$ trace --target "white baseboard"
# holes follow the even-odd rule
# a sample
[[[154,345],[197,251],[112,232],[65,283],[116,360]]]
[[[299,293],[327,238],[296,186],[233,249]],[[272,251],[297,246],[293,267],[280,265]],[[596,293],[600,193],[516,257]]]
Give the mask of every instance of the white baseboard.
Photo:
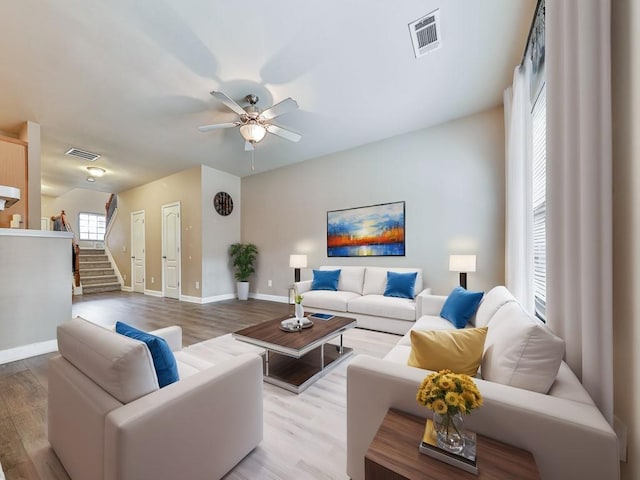
[[[163,297],[163,292],[161,291],[145,289],[144,294],[156,297]]]
[[[128,286],[122,285],[121,290],[127,292],[133,292],[133,291],[132,287]]]
[[[40,342],[13,348],[4,350],[0,350],[0,364],[12,362],[39,355],[56,351],[58,350],[57,340],[50,340],[48,341]]]
[[[197,297],[181,295],[179,300],[194,303],[203,304],[217,302],[236,298],[236,294],[230,293],[232,294],[225,294],[207,297]]]
[[[255,299],[275,302],[284,303],[288,303],[289,301],[288,297],[286,296],[267,295],[267,294],[266,294],[253,293],[249,295],[250,297]]]

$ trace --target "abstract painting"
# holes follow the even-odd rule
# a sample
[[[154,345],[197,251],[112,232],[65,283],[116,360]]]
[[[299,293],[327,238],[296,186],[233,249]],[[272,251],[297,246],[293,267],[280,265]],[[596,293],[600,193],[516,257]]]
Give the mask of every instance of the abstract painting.
[[[405,201],[399,202],[332,211],[327,211],[327,257],[397,256],[405,256]]]

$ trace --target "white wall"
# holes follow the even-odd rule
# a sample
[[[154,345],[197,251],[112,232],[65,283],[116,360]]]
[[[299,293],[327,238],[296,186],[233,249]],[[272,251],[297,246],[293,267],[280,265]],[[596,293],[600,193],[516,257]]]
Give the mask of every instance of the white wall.
[[[613,238],[614,264],[613,302],[614,308],[614,384],[615,414],[628,428],[628,462],[622,464],[622,479],[629,480],[640,478],[640,354],[638,350],[640,343],[640,241],[640,57],[638,50],[640,46],[640,3],[636,0],[616,0],[612,2],[613,130],[613,196],[614,230]]]
[[[2,270],[0,277],[0,362],[16,360],[8,352],[28,345],[56,340],[56,326],[71,318],[72,278],[71,247],[71,235],[65,232],[43,232],[32,230],[0,229],[0,263]],[[34,354],[45,353],[42,351],[30,352]]]
[[[411,133],[242,179],[242,241],[255,243],[260,250],[257,273],[252,279],[251,291],[269,295],[286,296],[294,274],[287,266],[290,253],[307,253],[310,268],[325,264],[351,265],[411,266],[423,268],[425,282],[435,293],[446,294],[458,283],[457,273],[448,272],[448,256],[453,253],[477,253],[477,272],[468,276],[468,289],[486,290],[504,282],[504,128],[502,107],[432,128]],[[397,201],[406,201],[406,257],[326,258],[326,211]],[[311,278],[311,269],[302,270],[302,279]],[[273,280],[273,287],[268,287],[268,280]],[[259,150],[255,158],[259,163]]]
[[[230,265],[228,253],[229,246],[233,243],[240,241],[241,198],[240,193],[241,183],[239,177],[202,165],[202,295],[204,299],[221,295],[233,295],[235,291],[235,281]],[[230,193],[235,207],[229,216],[221,216],[214,210],[213,199],[215,194],[222,191]]]
[[[55,215],[59,215],[62,210],[65,210],[66,216],[75,234],[76,240],[79,240],[79,232],[78,217],[79,213],[89,213],[106,214],[105,205],[109,198],[110,194],[91,190],[77,188],[57,197],[41,196],[41,216],[49,218]],[[77,242],[81,248],[89,248],[93,247],[94,242]]]

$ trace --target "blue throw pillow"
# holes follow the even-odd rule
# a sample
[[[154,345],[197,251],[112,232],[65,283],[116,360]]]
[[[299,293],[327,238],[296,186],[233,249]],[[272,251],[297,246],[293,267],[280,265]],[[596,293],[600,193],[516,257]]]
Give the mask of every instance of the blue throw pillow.
[[[115,328],[116,332],[131,338],[144,342],[147,346],[152,356],[153,361],[160,388],[175,382],[179,379],[176,361],[174,355],[165,339],[142,331],[126,324],[118,321]]]
[[[383,296],[413,299],[415,296],[415,284],[417,276],[417,272],[403,273],[388,271],[387,274],[387,281],[385,290]]]
[[[472,292],[458,286],[451,293],[446,300],[440,313],[440,316],[448,320],[457,328],[464,328],[473,314],[475,313],[485,292]]]
[[[311,289],[314,290],[326,290],[337,291],[338,287],[338,283],[341,271],[340,268],[336,270],[313,270],[313,279]]]

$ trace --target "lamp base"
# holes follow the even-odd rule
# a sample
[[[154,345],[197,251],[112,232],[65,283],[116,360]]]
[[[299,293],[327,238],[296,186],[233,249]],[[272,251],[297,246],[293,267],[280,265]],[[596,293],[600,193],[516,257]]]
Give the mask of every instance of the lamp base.
[[[460,272],[459,274],[460,286],[466,290],[467,288],[467,273],[465,272]]]

